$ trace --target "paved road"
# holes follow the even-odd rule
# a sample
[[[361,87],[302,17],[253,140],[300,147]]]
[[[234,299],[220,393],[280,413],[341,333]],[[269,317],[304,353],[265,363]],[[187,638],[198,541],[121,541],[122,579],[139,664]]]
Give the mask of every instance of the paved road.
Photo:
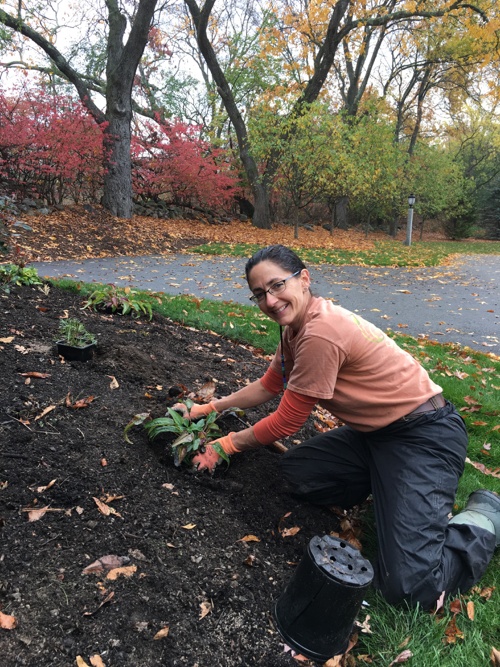
[[[441,342],[456,342],[484,352],[500,353],[500,298],[499,293],[500,255],[462,256],[453,266],[418,269],[370,268],[353,266],[311,265],[313,290],[316,294],[333,299],[341,305],[360,314],[383,329],[390,328],[416,337],[422,335]],[[249,305],[249,294],[244,275],[245,259],[204,256],[192,254],[171,254],[173,255],[107,258],[78,261],[39,262],[33,264],[42,276],[57,277],[65,276],[88,282],[92,281],[125,285],[172,294],[188,294],[214,300],[231,300]]]

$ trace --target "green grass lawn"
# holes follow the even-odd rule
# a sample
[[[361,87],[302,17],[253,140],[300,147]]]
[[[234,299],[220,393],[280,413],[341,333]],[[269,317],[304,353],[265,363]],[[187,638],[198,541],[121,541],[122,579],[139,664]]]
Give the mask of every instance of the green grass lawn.
[[[407,664],[419,667],[484,667],[490,664],[489,657],[493,647],[500,649],[499,623],[500,615],[500,555],[498,551],[481,582],[462,598],[462,610],[455,615],[448,600],[440,616],[416,609],[390,607],[374,590],[367,594],[368,607],[363,609],[358,619],[363,622],[368,614],[372,634],[360,633],[358,643],[352,651],[356,665],[369,664],[378,667],[388,667],[399,654],[408,649],[413,655]],[[446,397],[454,403],[466,422],[470,436],[469,459],[460,483],[455,510],[462,508],[470,492],[483,487],[500,493],[500,362],[497,357],[450,344],[441,344],[389,332],[398,344],[419,360],[437,384],[443,387]],[[216,302],[183,296],[152,295],[147,292],[138,292],[136,299],[150,300],[154,310],[182,325],[215,332],[239,343],[250,345],[263,354],[273,354],[279,339],[278,327],[264,316],[257,307],[240,305],[230,302]],[[95,289],[95,285],[78,284],[67,280],[51,281],[79,292],[84,296]],[[373,549],[374,530],[369,522],[361,539],[369,553]],[[467,602],[472,603],[474,619],[466,615]],[[453,618],[459,633],[449,632]]]
[[[409,247],[403,245],[401,241],[390,240],[376,241],[372,250],[312,249],[299,247],[293,248],[306,264],[325,264],[344,265],[349,264],[368,266],[418,267],[423,266],[437,266],[444,263],[451,257],[457,254],[500,254],[500,242],[465,241],[461,242],[415,242]],[[253,244],[235,244],[209,243],[189,249],[189,251],[204,254],[244,257],[250,257],[260,246]]]

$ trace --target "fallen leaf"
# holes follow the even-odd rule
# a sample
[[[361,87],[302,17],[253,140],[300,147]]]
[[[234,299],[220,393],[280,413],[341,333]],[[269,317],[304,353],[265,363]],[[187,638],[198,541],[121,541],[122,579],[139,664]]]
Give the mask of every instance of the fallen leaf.
[[[413,655],[411,651],[407,649],[398,655],[389,665],[389,667],[390,667],[395,664],[399,664],[405,662],[410,659]]]
[[[215,392],[216,386],[214,381],[208,381],[197,391],[196,396],[197,400],[198,399],[209,403]]]
[[[495,426],[491,429],[492,431],[496,431],[500,430],[500,424]]]
[[[474,602],[472,601],[468,601],[467,604],[467,614],[468,618],[472,621],[474,621],[475,613],[475,609]]]
[[[106,467],[108,465],[107,462],[106,458],[102,458],[100,462],[100,463],[102,467]]]
[[[137,570],[137,565],[127,566],[123,567],[115,568],[109,571],[105,579],[111,580],[115,580],[121,576],[130,577],[134,575]]]
[[[14,339],[15,337],[13,336],[8,337],[0,338],[0,343],[4,343],[6,344],[11,343]]]
[[[49,489],[54,485],[57,480],[57,478],[56,478],[52,480],[45,486],[40,486],[36,488],[36,492],[38,493],[42,493]]]
[[[255,556],[252,554],[250,554],[242,563],[248,567],[253,567],[256,560]]]
[[[105,570],[110,570],[122,567],[131,560],[126,556],[120,556],[113,554],[112,554],[101,557],[83,569],[82,574],[100,573]]]
[[[456,614],[454,614],[447,627],[445,631],[445,636],[443,640],[445,643],[452,644],[456,643],[457,639],[464,639],[464,634],[458,627],[456,623]]]
[[[477,462],[471,461],[468,457],[464,460],[468,463],[485,474],[495,477],[500,479],[500,467],[492,470],[487,468],[484,464]]]
[[[13,630],[17,625],[17,619],[13,616],[4,613],[0,611],[0,628],[7,630]]]
[[[105,667],[105,664],[100,655],[96,654],[90,657],[90,662],[93,667]]]
[[[238,540],[236,541],[249,542],[259,542],[262,540],[256,536],[252,534],[249,534]]]
[[[454,614],[456,614],[461,613],[462,609],[462,604],[460,599],[455,599],[451,601],[450,606],[450,612]]]
[[[162,488],[164,488],[171,491],[175,488],[173,484],[169,483],[164,483],[163,485],[162,483]]]
[[[341,654],[329,659],[326,663],[324,663],[323,667],[340,667],[344,656],[345,655]]]
[[[112,514],[121,518],[122,518],[120,514],[113,508],[94,497],[93,498],[93,499],[97,506],[99,510],[103,515],[108,516]]]
[[[287,537],[296,535],[301,529],[300,527],[296,526],[293,527],[284,529],[281,532],[282,537]]]
[[[490,654],[490,658],[492,667],[500,667],[500,651],[493,647]]]
[[[49,506],[45,506],[45,507],[39,509],[29,510],[28,513],[28,521],[30,522],[34,522],[39,520],[45,515],[49,508]]]
[[[34,371],[35,372],[18,373],[22,376],[30,378],[34,378],[45,379],[51,376],[51,374],[49,373],[36,372]]]
[[[159,640],[164,638],[168,636],[169,632],[169,626],[165,626],[156,633],[153,638],[155,640]]]
[[[206,600],[200,603],[200,613],[199,617],[200,621],[202,619],[210,613],[213,609],[213,603],[210,601]]]
[[[78,655],[76,658],[76,663],[77,667],[89,667],[88,663],[86,663],[82,657]]]
[[[51,405],[44,409],[39,415],[35,417],[35,421],[36,421],[43,418],[46,415],[55,409],[56,407],[55,405]]]
[[[88,397],[81,399],[80,399],[71,405],[70,407],[74,409],[79,409],[88,407],[89,404],[95,400],[95,396],[88,396]]]
[[[187,530],[191,530],[195,528],[196,526],[196,524],[191,523],[189,524],[183,525],[182,528]]]
[[[107,375],[107,377],[108,377],[112,380],[109,386],[112,390],[119,388],[119,384],[115,377],[110,375]]]
[[[362,632],[368,634],[372,634],[373,632],[369,623],[370,617],[368,614],[363,622],[356,621],[355,624],[361,631]]]
[[[91,616],[93,615],[106,604],[111,601],[115,594],[112,590],[107,596],[93,612],[83,612],[84,617],[85,616]]]

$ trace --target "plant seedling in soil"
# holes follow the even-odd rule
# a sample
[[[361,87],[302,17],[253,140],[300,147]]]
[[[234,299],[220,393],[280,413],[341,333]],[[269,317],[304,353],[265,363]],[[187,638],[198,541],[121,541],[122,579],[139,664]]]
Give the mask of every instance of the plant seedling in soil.
[[[88,331],[85,327],[82,322],[75,318],[70,318],[59,321],[59,334],[57,340],[58,343],[62,343],[71,347],[82,348],[90,345],[94,345],[98,342],[96,336]]]
[[[148,431],[148,436],[152,440],[162,433],[171,432],[179,435],[171,445],[173,452],[175,465],[180,466],[182,462],[191,465],[193,456],[200,451],[204,451],[205,445],[212,441],[220,435],[220,428],[215,422],[221,415],[215,411],[196,421],[191,421],[172,408],[168,408],[168,416],[157,418],[145,423],[144,428]],[[215,450],[229,465],[229,458],[219,443],[212,443]],[[187,399],[184,403],[189,413],[194,402]]]

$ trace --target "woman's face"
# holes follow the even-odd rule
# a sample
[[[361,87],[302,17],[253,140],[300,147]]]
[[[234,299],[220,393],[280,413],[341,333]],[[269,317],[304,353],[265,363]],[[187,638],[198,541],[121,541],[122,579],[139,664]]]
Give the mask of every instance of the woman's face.
[[[308,270],[303,268],[297,276],[290,278],[291,272],[284,269],[279,265],[269,260],[264,260],[251,269],[248,280],[250,290],[256,295],[265,293],[264,298],[258,303],[260,310],[282,326],[289,325],[294,331],[298,330],[308,303],[310,296],[309,288],[310,284],[310,276]],[[267,290],[286,278],[285,289],[277,294],[270,294]]]

